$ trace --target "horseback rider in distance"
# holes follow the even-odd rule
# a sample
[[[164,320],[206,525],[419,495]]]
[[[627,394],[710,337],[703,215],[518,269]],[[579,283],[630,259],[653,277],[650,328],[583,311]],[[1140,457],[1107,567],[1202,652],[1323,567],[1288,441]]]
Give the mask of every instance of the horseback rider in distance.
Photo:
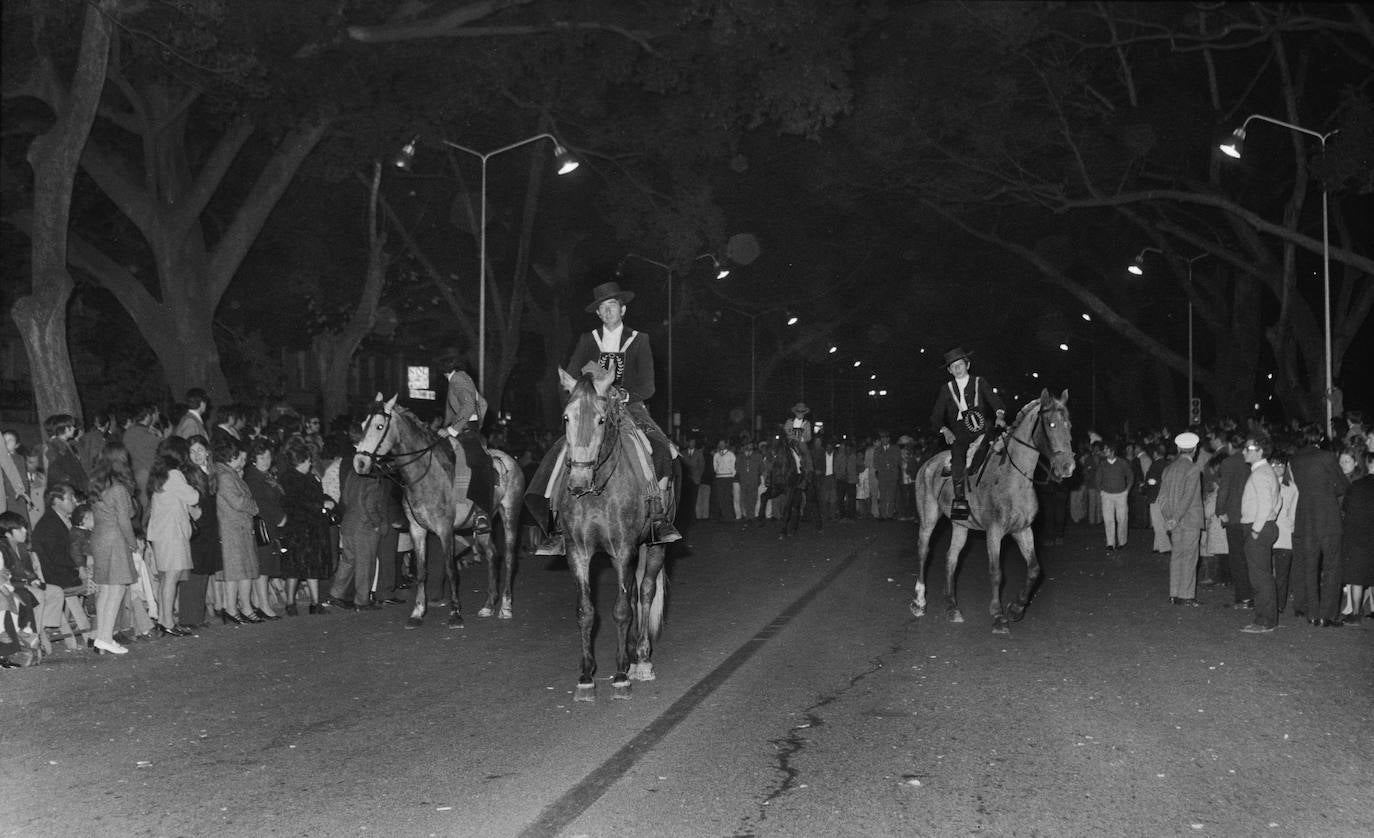
[[[810,411],[809,407],[803,402],[798,401],[791,409],[793,416],[784,422],[784,436],[803,474],[809,474],[813,469],[813,465],[810,444],[813,438],[814,428],[812,421],[806,418]]]
[[[582,333],[566,368],[574,378],[604,369],[613,373],[612,397],[618,396],[633,423],[648,439],[656,483],[647,498],[651,530],[649,540],[650,545],[666,544],[683,538],[667,516],[666,493],[672,458],[671,447],[666,436],[649,415],[644,401],[655,393],[654,364],[648,336],[625,327],[623,317],[635,293],[621,290],[617,282],[599,284],[593,291],[593,301],[584,310],[599,317],[602,325],[590,332]],[[545,456],[526,493],[526,502],[536,520],[543,524],[548,520],[547,534],[536,551],[536,555],[565,555],[566,549],[556,509],[552,508],[549,496],[564,465],[565,440],[559,440]]]
[[[485,417],[488,405],[463,365],[462,354],[454,348],[436,358],[436,365],[445,372],[448,385],[444,424],[439,433],[451,438],[456,459],[454,473],[455,497],[460,507],[455,517],[459,523],[471,517],[474,535],[483,535],[491,532],[489,509],[494,494],[495,478],[493,460],[483,445],[478,433]]]
[[[970,516],[966,494],[966,465],[968,448],[973,441],[987,426],[986,409],[995,410],[995,427],[1006,428],[1005,406],[991,385],[983,378],[969,375],[971,353],[958,346],[944,354],[944,361],[951,378],[939,391],[931,416],[932,429],[939,431],[951,448],[951,467],[954,495],[950,516],[952,520],[965,520]]]

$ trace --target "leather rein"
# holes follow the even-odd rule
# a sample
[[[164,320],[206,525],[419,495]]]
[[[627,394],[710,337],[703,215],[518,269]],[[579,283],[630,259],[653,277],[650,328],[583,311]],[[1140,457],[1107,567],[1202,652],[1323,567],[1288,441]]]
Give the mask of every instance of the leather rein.
[[[1057,453],[1067,453],[1054,451],[1050,440],[1042,425],[1045,411],[1037,407],[1035,420],[1031,427],[1030,441],[1023,440],[1014,432],[1008,435],[1009,440],[1036,451],[1038,455],[1045,453],[1035,442],[1037,431],[1045,438],[1046,446],[1050,448],[1050,456]],[[1041,471],[1040,458],[1037,457],[1036,463],[1032,470],[1032,474],[1028,474],[1017,465],[1014,459],[1008,455],[1007,460],[1011,467],[1034,485],[1047,485],[1051,482],[1057,482],[1052,473],[1047,470],[1048,478],[1044,480],[1038,480],[1033,476]]]

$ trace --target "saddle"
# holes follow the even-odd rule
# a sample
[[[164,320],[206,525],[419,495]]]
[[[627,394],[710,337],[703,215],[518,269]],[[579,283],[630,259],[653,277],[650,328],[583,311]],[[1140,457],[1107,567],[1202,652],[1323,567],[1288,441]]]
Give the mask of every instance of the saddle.
[[[966,474],[971,478],[971,482],[975,482],[980,479],[990,459],[990,454],[1004,449],[1005,443],[1000,435],[989,444],[988,433],[985,432],[976,436],[969,446],[966,461]],[[952,467],[948,462],[941,471],[940,476],[946,478],[952,477]]]

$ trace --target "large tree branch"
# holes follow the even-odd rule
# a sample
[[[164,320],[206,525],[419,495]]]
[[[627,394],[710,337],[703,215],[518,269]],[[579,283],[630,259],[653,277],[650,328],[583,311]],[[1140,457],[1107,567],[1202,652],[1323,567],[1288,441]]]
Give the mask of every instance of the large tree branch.
[[[239,208],[225,234],[215,245],[208,267],[208,289],[211,306],[217,305],[263,225],[294,177],[301,164],[323,137],[333,121],[333,114],[313,116],[290,132],[264,167],[253,187]]]
[[[150,192],[140,186],[137,180],[116,156],[92,139],[86,145],[81,158],[81,167],[115,205],[145,236],[151,238],[158,213],[158,209]]]
[[[235,159],[254,132],[255,126],[251,120],[241,116],[235,119],[219,137],[196,175],[192,184],[175,207],[175,222],[171,234],[171,238],[178,239],[186,235],[192,225],[196,224]],[[148,141],[150,145],[155,139],[149,136]],[[258,187],[263,186],[260,178]]]

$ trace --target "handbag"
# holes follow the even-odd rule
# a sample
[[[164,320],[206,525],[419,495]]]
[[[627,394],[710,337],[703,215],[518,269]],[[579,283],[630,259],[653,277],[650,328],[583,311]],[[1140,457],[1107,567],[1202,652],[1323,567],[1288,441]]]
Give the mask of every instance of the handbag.
[[[260,546],[266,546],[272,543],[271,535],[266,522],[260,515],[254,515],[252,519],[252,525],[255,543]]]

